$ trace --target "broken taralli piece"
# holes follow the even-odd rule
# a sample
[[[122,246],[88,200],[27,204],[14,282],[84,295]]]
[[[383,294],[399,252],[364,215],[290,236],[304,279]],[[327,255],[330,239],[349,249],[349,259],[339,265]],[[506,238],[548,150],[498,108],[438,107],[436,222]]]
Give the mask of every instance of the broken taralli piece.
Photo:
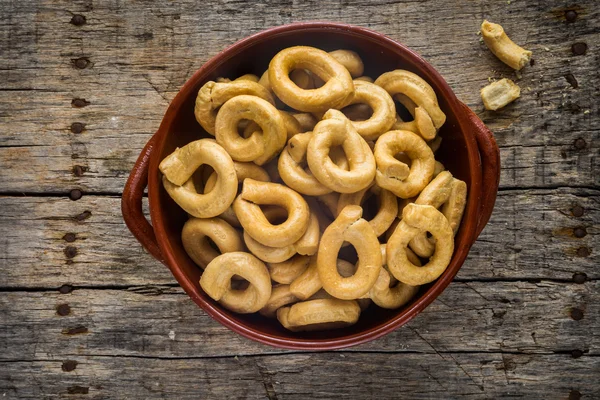
[[[486,109],[489,110],[497,110],[504,107],[508,104],[520,97],[520,87],[510,80],[505,78],[498,81],[491,83],[480,90],[482,100]]]
[[[483,39],[486,45],[495,56],[510,67],[516,70],[520,70],[530,61],[532,52],[524,49],[513,42],[506,34],[502,26],[485,20],[484,21],[481,26],[481,31]]]

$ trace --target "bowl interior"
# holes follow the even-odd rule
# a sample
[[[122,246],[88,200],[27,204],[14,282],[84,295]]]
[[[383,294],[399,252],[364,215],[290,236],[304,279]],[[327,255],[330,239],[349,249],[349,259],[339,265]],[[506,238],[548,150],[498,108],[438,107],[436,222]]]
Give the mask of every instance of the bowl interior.
[[[418,295],[401,310],[385,310],[373,305],[363,312],[357,324],[346,329],[308,333],[293,333],[282,328],[278,322],[258,315],[240,315],[224,309],[203,293],[198,282],[201,272],[184,251],[180,236],[182,228],[187,216],[168,195],[160,183],[160,174],[157,167],[159,162],[176,148],[204,137],[209,137],[196,121],[193,112],[197,91],[205,83],[218,77],[234,78],[243,74],[252,73],[260,76],[266,69],[271,58],[281,49],[297,45],[313,46],[329,51],[337,49],[348,49],[356,51],[365,62],[365,74],[375,79],[382,73],[396,69],[406,69],[418,74],[430,83],[436,91],[441,109],[447,114],[447,120],[441,130],[442,146],[436,157],[455,176],[472,186],[472,170],[474,166],[467,155],[474,145],[467,143],[471,139],[459,122],[463,115],[457,112],[456,99],[440,77],[433,73],[430,66],[423,70],[423,62],[408,50],[389,40],[351,30],[316,27],[305,27],[297,30],[281,31],[243,41],[226,50],[210,61],[192,77],[173,102],[161,127],[164,138],[158,141],[156,150],[150,165],[149,180],[150,201],[153,224],[159,238],[166,237],[166,241],[161,241],[161,248],[172,255],[171,268],[184,288],[192,298],[213,316],[233,328],[240,327],[246,335],[260,334],[263,340],[278,339],[292,343],[328,341],[355,336],[385,325],[406,315],[419,300],[437,290],[441,291],[447,282],[439,289],[435,289],[436,282],[422,287]],[[476,218],[476,202],[469,201],[460,230],[456,238],[456,251],[451,264],[444,274],[450,280],[458,271],[472,242],[472,234],[464,229],[464,220]]]

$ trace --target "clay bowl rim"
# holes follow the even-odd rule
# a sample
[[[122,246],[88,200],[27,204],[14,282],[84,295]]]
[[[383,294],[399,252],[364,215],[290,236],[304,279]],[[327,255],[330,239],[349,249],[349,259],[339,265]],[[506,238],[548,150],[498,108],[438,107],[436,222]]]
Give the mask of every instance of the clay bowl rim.
[[[158,244],[167,265],[188,296],[215,320],[238,334],[261,343],[281,348],[300,350],[333,350],[358,345],[376,339],[389,333],[408,322],[422,311],[438,297],[449,284],[462,266],[475,239],[481,189],[481,163],[477,143],[473,134],[468,133],[474,129],[469,122],[465,109],[441,75],[417,53],[400,43],[378,32],[365,28],[346,24],[327,22],[299,22],[270,28],[251,35],[229,46],[210,59],[187,80],[170,104],[155,136],[156,141],[150,157],[148,191],[152,224]],[[466,143],[471,179],[465,215],[461,224],[461,230],[466,230],[463,247],[456,247],[449,268],[423,294],[408,307],[401,309],[397,315],[386,321],[369,329],[346,336],[336,338],[316,339],[290,338],[269,334],[247,326],[232,319],[221,311],[220,306],[208,302],[196,293],[194,284],[177,265],[168,236],[162,223],[162,215],[158,207],[152,207],[152,203],[159,204],[160,186],[157,182],[160,149],[164,147],[172,123],[177,110],[191,94],[196,84],[217,67],[228,61],[234,54],[244,50],[256,41],[271,39],[281,34],[288,34],[302,31],[341,31],[352,36],[362,36],[385,47],[401,53],[419,69],[419,74],[430,82],[434,81],[440,89],[438,96],[445,99],[450,110],[456,117]]]

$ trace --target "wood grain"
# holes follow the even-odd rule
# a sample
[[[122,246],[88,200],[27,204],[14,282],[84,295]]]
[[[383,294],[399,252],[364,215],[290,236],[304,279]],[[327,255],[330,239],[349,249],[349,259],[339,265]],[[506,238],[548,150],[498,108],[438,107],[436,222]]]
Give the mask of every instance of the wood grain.
[[[0,197],[0,209],[5,211],[0,217],[0,268],[5,272],[0,279],[0,287],[31,288],[55,288],[63,284],[88,287],[171,284],[175,282],[167,268],[160,264],[144,251],[127,229],[120,214],[120,199],[106,196],[85,196],[79,201],[52,197]],[[458,274],[459,280],[538,279],[571,280],[574,273],[585,273],[589,279],[598,279],[600,273],[597,268],[600,256],[596,249],[600,247],[600,233],[597,225],[600,215],[598,191],[585,189],[562,189],[558,190],[528,190],[501,192],[498,198],[495,212]],[[572,209],[576,206],[582,207],[585,213],[580,217],[573,216]],[[575,229],[584,229],[585,237],[575,237]],[[580,249],[591,252],[586,256],[580,255]]]
[[[239,0],[179,1],[89,0],[0,1],[0,293],[0,394],[7,399],[238,398],[298,399],[315,398],[532,398],[600,398],[598,229],[600,195],[600,97],[600,9],[594,0],[473,1],[329,0],[245,2]],[[240,337],[213,321],[181,291],[168,270],[143,251],[122,222],[119,196],[138,153],[156,129],[179,87],[207,60],[235,41],[273,25],[310,20],[331,20],[372,28],[416,50],[441,73],[460,99],[475,110],[496,135],[502,158],[501,187],[494,214],[455,280],[433,304],[404,327],[379,340],[341,352],[295,353],[264,346]],[[534,62],[517,75],[488,52],[477,33],[483,18],[502,24],[513,41],[533,51]],[[478,89],[503,76],[515,80],[523,91],[520,99],[496,113],[483,110]],[[574,43],[587,43],[587,52],[576,56],[571,49]],[[73,202],[67,197],[72,188],[83,190],[83,198]],[[564,11],[576,10],[576,21],[567,23]],[[73,16],[85,16],[85,24],[71,24]],[[64,284],[75,288],[67,294],[56,290]]]
[[[3,122],[4,134],[0,139],[0,164],[20,174],[0,174],[1,193],[67,193],[75,187],[91,193],[121,193],[127,176],[140,150],[158,126],[169,103],[181,85],[207,60],[227,45],[264,28],[288,22],[318,19],[345,22],[376,29],[418,51],[441,72],[460,99],[475,109],[495,133],[501,149],[502,167],[501,188],[550,188],[562,186],[598,187],[600,124],[597,89],[598,75],[598,57],[591,54],[573,57],[569,46],[576,40],[594,44],[600,39],[597,7],[592,7],[593,1],[582,2],[581,22],[567,25],[558,10],[563,2],[459,2],[432,4],[428,2],[307,1],[241,8],[237,1],[198,2],[190,0],[175,3],[161,2],[148,9],[142,3],[108,1],[88,7],[86,1],[75,5],[62,1],[41,1],[26,1],[13,10],[7,2],[0,5],[0,13],[7,16],[0,23],[0,47],[5,55],[0,75],[3,86],[0,107],[8,118]],[[521,99],[499,112],[484,112],[478,90],[488,83],[488,78],[515,77],[513,72],[496,59],[479,41],[478,30],[483,17],[502,22],[513,39],[534,52],[535,65],[524,68],[518,83],[523,89]],[[75,12],[87,14],[87,23],[79,28],[67,23]],[[72,133],[69,128],[74,121],[86,125],[82,133]],[[90,104],[80,109],[71,106],[75,97],[84,99]],[[90,62],[85,69],[74,68],[74,61],[83,57]],[[570,73],[581,82],[575,89],[564,78]],[[580,149],[573,145],[578,138],[585,139],[585,147]],[[85,169],[81,177],[72,173],[76,165]],[[426,15],[431,27],[424,31],[422,15]]]
[[[0,360],[11,361],[42,359],[51,360],[77,356],[96,356],[109,355],[168,358],[195,357],[225,357],[283,352],[278,349],[256,343],[235,334],[214,321],[197,307],[179,287],[144,286],[121,290],[75,290],[68,295],[57,292],[9,292],[2,295],[0,311],[5,330],[0,331],[0,339],[5,345]],[[537,354],[569,353],[578,349],[586,356],[598,356],[599,337],[600,284],[596,281],[583,284],[508,282],[455,282],[430,306],[408,324],[379,340],[349,350],[356,351],[441,353],[452,352],[497,352]],[[574,321],[572,314],[573,307],[583,312],[583,318]],[[19,304],[17,309],[10,304]]]
[[[64,361],[11,362],[10,369],[0,370],[0,383],[8,398],[34,399],[47,398],[105,399],[126,398],[161,399],[169,398],[186,399],[208,398],[263,399],[349,398],[420,399],[459,398],[467,397],[476,399],[549,398],[565,399],[580,394],[588,398],[597,398],[600,394],[597,385],[598,366],[596,358],[584,357],[575,360],[565,355],[533,355],[486,353],[407,354],[335,352],[331,353],[219,358],[158,359],[101,356],[92,358],[80,356]],[[76,361],[76,369],[71,372],[64,372],[65,361]]]

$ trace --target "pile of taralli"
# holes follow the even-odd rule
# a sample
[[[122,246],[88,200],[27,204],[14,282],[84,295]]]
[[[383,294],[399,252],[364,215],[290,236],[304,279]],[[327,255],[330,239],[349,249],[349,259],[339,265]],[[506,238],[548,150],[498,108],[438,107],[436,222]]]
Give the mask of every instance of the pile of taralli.
[[[204,130],[215,138],[197,140],[175,150],[160,163],[164,187],[173,200],[190,216],[182,231],[182,244],[192,260],[204,270],[199,283],[206,294],[226,308],[239,313],[256,313],[276,319],[290,331],[325,330],[353,325],[371,303],[391,310],[405,305],[418,291],[420,286],[436,280],[448,266],[454,250],[454,237],[460,224],[467,196],[466,183],[453,177],[433,156],[442,139],[436,134],[446,120],[431,86],[416,74],[403,70],[388,71],[374,80],[363,75],[364,65],[358,54],[347,50],[328,52],[312,47],[296,46],[278,52],[261,78],[248,74],[233,80],[221,78],[202,85],[195,104],[195,117]],[[411,121],[403,121],[397,113],[394,98],[414,116]],[[349,253],[352,245],[357,254],[344,260],[339,254]]]

